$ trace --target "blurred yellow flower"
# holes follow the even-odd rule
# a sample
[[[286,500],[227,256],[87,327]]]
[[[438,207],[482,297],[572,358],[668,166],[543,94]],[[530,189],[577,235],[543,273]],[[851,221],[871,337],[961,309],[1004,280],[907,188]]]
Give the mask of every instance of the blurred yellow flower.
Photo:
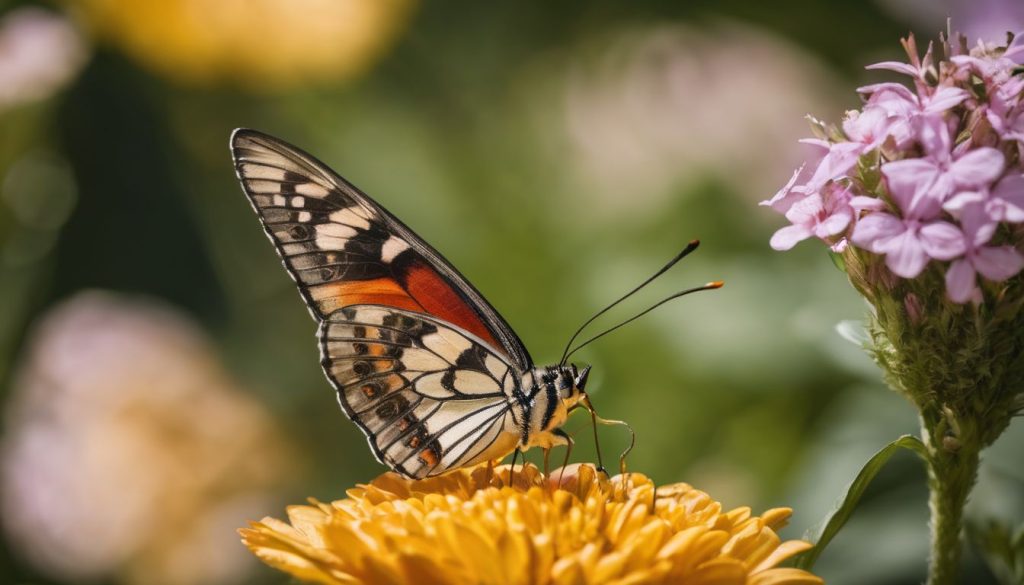
[[[368,485],[349,490],[347,499],[288,508],[289,524],[268,517],[240,531],[247,546],[266,563],[300,579],[326,585],[368,583],[500,583],[504,584],[655,583],[782,585],[820,584],[823,580],[802,570],[776,567],[783,560],[810,547],[805,541],[782,542],[776,532],[790,516],[790,509],[772,509],[758,517],[745,507],[726,512],[710,496],[683,483],[657,487],[643,474],[607,478],[588,465],[574,465],[546,476],[530,465],[514,473],[514,485],[508,485],[508,466],[490,469],[485,465],[415,482],[387,472]]]
[[[386,49],[404,26],[413,5],[413,0],[144,0],[66,0],[98,39],[112,43],[148,67],[175,80],[193,84],[229,83],[256,90],[282,89],[309,82],[345,80],[361,73]]]

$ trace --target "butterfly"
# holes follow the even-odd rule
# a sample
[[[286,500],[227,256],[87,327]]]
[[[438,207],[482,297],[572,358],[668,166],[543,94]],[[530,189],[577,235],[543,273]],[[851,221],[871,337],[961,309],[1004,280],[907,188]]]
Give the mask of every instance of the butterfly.
[[[582,403],[591,410],[585,390],[590,369],[566,363],[569,351],[557,365],[536,366],[518,335],[475,287],[438,252],[382,206],[312,156],[285,142],[252,129],[237,129],[229,140],[237,175],[246,194],[318,325],[322,370],[336,390],[342,410],[366,435],[370,448],[380,462],[404,476],[417,479],[439,475],[451,470],[501,458],[515,451],[569,445],[571,439],[562,429],[570,411]],[[676,261],[697,245],[693,242]]]

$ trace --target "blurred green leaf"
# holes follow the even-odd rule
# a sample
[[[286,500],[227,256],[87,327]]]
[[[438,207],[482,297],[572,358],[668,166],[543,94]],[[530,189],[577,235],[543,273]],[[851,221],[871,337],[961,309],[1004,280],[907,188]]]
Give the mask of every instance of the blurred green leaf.
[[[1000,582],[1009,585],[1024,583],[1024,524],[1018,526],[1015,530],[997,520],[989,520],[985,522],[973,522],[968,524],[967,529],[969,539],[974,547],[979,551],[990,569]]]
[[[828,254],[831,261],[834,266],[838,269],[845,274],[846,272],[845,260],[843,258],[841,254],[835,252],[829,251]]]
[[[925,447],[919,439],[911,435],[904,435],[883,448],[870,458],[855,478],[834,510],[826,518],[813,537],[808,535],[807,539],[815,542],[815,546],[802,554],[795,563],[798,568],[811,569],[819,556],[847,522],[870,483],[893,455],[901,449],[908,449],[919,455],[924,461],[929,457]]]

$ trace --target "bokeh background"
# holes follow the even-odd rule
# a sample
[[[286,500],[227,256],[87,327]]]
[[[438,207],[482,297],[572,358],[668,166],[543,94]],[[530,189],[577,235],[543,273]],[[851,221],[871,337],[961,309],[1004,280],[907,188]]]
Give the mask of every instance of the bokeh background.
[[[912,409],[882,385],[872,364],[836,327],[866,310],[819,245],[776,254],[766,244],[781,219],[757,205],[785,182],[803,154],[796,140],[809,134],[804,114],[835,120],[858,102],[854,87],[892,78],[862,70],[865,63],[902,58],[898,40],[909,31],[933,39],[950,15],[959,30],[993,40],[1024,27],[1024,8],[1012,0],[825,2],[696,1],[434,2],[391,0],[67,0],[56,4],[0,3],[0,582],[43,584],[90,583],[180,585],[287,582],[256,563],[238,543],[235,528],[310,496],[328,500],[381,472],[355,426],[344,419],[319,368],[313,324],[236,183],[226,142],[235,126],[259,128],[312,152],[380,201],[447,256],[511,322],[538,361],[555,361],[575,326],[668,260],[689,238],[700,237],[702,249],[601,323],[611,324],[676,289],[722,278],[726,288],[681,300],[583,350],[578,361],[595,364],[590,389],[601,414],[631,422],[639,440],[628,464],[661,482],[688,481],[731,506],[796,508],[788,537],[798,537],[822,518],[871,452],[916,426]],[[885,469],[851,522],[816,568],[832,584],[912,584],[922,580],[927,539],[924,471],[912,456],[899,456]],[[1011,524],[1024,518],[1024,429],[1017,423],[987,455],[970,517],[980,526],[992,518]],[[979,546],[967,558],[968,583],[997,583]],[[574,458],[593,460],[586,419],[567,425],[582,438]],[[628,440],[619,429],[601,430],[611,460]]]

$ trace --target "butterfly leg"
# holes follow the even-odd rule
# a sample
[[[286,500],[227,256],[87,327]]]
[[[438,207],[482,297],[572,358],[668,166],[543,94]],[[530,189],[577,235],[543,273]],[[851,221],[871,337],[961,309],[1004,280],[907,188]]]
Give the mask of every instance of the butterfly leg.
[[[509,468],[509,472],[508,481],[509,486],[514,486],[514,469],[517,458],[519,454],[519,449],[515,449],[513,452],[511,464]]]
[[[568,455],[571,451],[573,440],[562,428],[557,428],[550,431],[550,436],[543,447],[544,457],[544,475],[547,476],[549,471],[549,456],[552,449],[557,446],[566,446],[567,448],[565,461],[563,467],[568,461]]]
[[[561,468],[558,482],[558,486],[561,486],[564,475],[565,469],[568,464],[571,453],[574,445],[574,439],[563,430],[559,428],[555,429],[554,433],[565,439],[566,443],[565,442],[566,449],[565,456]]]

